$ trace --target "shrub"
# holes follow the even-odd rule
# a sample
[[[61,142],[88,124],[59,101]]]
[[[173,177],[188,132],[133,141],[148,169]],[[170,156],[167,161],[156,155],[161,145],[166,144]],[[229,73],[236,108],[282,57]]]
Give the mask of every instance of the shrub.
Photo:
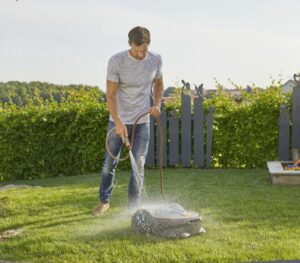
[[[7,105],[0,109],[0,180],[17,179],[27,179],[57,176],[61,174],[68,175],[74,175],[100,171],[105,151],[104,147],[108,118],[108,112],[105,104],[79,96],[74,96],[70,102],[45,102],[36,106],[31,105],[22,107],[14,105]],[[213,167],[243,168],[265,167],[268,160],[275,160],[278,156],[278,122],[280,105],[284,103],[290,107],[291,103],[290,94],[283,94],[280,88],[271,86],[265,90],[254,89],[251,93],[242,92],[238,101],[227,94],[221,92],[204,101],[204,107],[206,111],[211,106],[215,107],[213,134]],[[179,115],[181,111],[179,102],[172,105],[166,105],[166,111],[176,110]],[[121,162],[121,168],[129,167],[130,162]]]
[[[43,104],[47,102],[55,102],[60,103],[64,101],[72,102],[77,101],[95,101],[100,102],[105,100],[105,96],[104,92],[97,87],[85,85],[58,85],[50,83],[37,81],[28,83],[24,82],[16,81],[10,81],[8,82],[0,82],[0,106],[15,105],[18,107],[33,105],[38,105]]]
[[[105,104],[93,102],[86,102],[84,103],[49,103],[45,105],[24,107],[18,109],[14,106],[3,109],[0,115],[0,175],[2,180],[13,179],[28,179],[40,177],[56,176],[60,174],[69,175],[82,174],[82,173],[99,171],[104,152],[104,141],[108,118],[108,114]]]
[[[260,167],[265,167],[268,160],[274,160],[278,159],[278,125],[280,105],[284,103],[290,107],[291,105],[291,98],[290,94],[283,94],[280,87],[271,86],[264,90],[255,89],[250,93],[242,92],[238,102],[227,94],[219,94],[205,101],[205,108],[211,106],[215,107],[213,134],[213,166],[218,167],[227,167],[238,168],[245,167],[249,168]]]

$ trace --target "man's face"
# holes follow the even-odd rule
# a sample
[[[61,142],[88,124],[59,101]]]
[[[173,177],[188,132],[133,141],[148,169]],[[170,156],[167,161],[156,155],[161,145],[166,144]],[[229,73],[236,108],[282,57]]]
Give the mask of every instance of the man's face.
[[[130,43],[131,48],[130,51],[129,50],[131,56],[138,60],[142,60],[146,57],[148,50],[148,46],[150,46],[146,43],[142,44],[138,46],[133,43]]]

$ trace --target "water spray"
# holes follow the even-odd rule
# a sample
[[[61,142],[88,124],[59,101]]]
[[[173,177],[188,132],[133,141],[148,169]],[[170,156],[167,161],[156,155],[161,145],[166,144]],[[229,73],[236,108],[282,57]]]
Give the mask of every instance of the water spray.
[[[113,155],[110,150],[108,144],[110,135],[114,132],[115,132],[116,128],[114,126],[108,133],[106,139],[106,148],[107,152],[110,156],[112,158],[116,160],[121,161],[127,160],[130,156],[132,147],[134,143],[134,137],[136,128],[136,124],[137,126],[139,120],[146,115],[150,114],[150,110],[149,112],[144,113],[137,118],[134,124],[130,141],[128,137],[125,137],[125,144],[129,151],[128,155],[122,158],[119,158]],[[163,187],[163,137],[163,133],[161,121],[160,117],[158,116],[159,117],[155,117],[155,119],[158,125],[160,132],[160,156],[159,161],[160,181],[160,192],[163,199],[165,200],[164,192]]]
[[[163,130],[160,116],[154,118],[158,125],[160,132],[160,147],[159,160],[160,182],[160,191],[163,201],[156,204],[145,204],[137,208],[137,209],[131,218],[131,228],[136,232],[144,234],[151,234],[167,238],[184,238],[201,233],[205,232],[204,228],[201,225],[202,218],[199,214],[187,211],[180,205],[176,203],[167,202],[164,194],[163,185]],[[108,132],[106,139],[106,149],[108,154],[114,159],[120,161],[126,160],[130,157],[133,170],[134,168],[135,162],[133,162],[134,157],[131,150],[134,143],[134,138],[136,126],[139,120],[144,116],[151,113],[147,112],[138,117],[134,124],[130,141],[128,137],[125,137],[125,144],[129,151],[128,155],[122,158],[114,156],[110,151],[108,143],[110,135],[115,131],[115,127]],[[140,188],[140,186],[138,179],[136,174],[135,179]]]

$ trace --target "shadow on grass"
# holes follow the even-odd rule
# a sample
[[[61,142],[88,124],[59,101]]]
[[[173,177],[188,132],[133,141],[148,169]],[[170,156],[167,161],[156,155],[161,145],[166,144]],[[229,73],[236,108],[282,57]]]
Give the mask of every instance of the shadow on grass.
[[[85,243],[102,242],[115,242],[113,241],[120,242],[129,243],[135,246],[143,246],[146,244],[155,244],[168,242],[178,240],[184,240],[181,238],[176,238],[170,239],[157,236],[153,235],[140,233],[136,232],[131,229],[130,224],[128,224],[121,227],[113,228],[109,226],[100,230],[95,229],[91,231],[86,231],[81,230],[76,233],[76,238],[81,241]],[[196,235],[198,236],[188,237],[191,239],[201,235]]]
[[[56,226],[69,224],[82,221],[90,220],[90,213],[88,212],[81,212],[77,213],[69,213],[66,215],[62,215],[50,216],[45,219],[31,220],[27,222],[19,223],[13,223],[8,225],[7,229],[22,228],[26,228],[30,229],[31,228],[35,229],[40,228],[45,228],[56,227]],[[87,216],[82,218],[82,215],[86,215]]]
[[[39,178],[31,180],[15,180],[0,182],[0,187],[10,184],[14,184],[19,185],[24,184],[32,186],[38,186],[50,188],[52,187],[56,187],[69,188],[74,186],[87,187],[95,186],[99,187],[100,179],[100,171],[99,173],[95,173],[80,175],[60,176],[41,179]],[[117,179],[118,177],[122,178],[124,177],[129,178],[130,172],[130,170],[126,170],[124,171],[120,171],[116,172]]]

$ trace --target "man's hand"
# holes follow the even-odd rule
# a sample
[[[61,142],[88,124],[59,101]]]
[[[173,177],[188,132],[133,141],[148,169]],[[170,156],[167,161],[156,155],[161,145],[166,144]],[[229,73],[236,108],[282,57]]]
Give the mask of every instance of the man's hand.
[[[119,121],[115,123],[116,130],[116,134],[121,137],[123,143],[125,143],[125,137],[128,137],[128,134],[126,126],[120,121]]]
[[[159,117],[161,113],[160,108],[159,106],[152,106],[150,109],[150,114],[154,116],[155,117]]]

